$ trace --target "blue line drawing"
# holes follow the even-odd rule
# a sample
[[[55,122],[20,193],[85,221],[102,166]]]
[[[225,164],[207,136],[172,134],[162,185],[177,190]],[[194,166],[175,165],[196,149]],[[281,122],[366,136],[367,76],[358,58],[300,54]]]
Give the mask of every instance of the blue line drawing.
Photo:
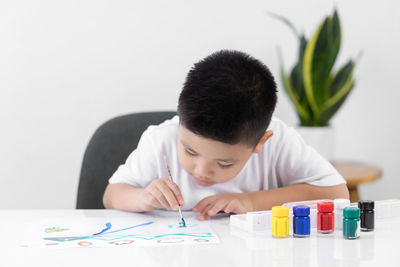
[[[152,221],[145,223],[129,227],[121,229],[120,229],[106,233],[107,234],[115,233],[118,232],[127,230],[138,227],[143,226],[149,225],[155,223]]]
[[[104,225],[106,225],[106,228],[105,228],[101,231],[97,233],[93,234],[93,236],[102,234],[110,229],[111,229],[112,225],[110,222],[108,222]]]

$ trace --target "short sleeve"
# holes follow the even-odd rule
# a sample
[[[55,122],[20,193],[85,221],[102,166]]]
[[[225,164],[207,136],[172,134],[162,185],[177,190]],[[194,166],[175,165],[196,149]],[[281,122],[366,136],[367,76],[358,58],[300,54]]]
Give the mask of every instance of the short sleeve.
[[[153,180],[157,178],[157,167],[155,153],[152,142],[151,137],[151,130],[147,129],[142,135],[140,139],[137,147],[128,157],[125,164],[119,166],[116,172],[112,176],[109,180],[109,183],[112,184],[122,183],[129,184],[136,187],[145,187]]]
[[[304,141],[297,131],[291,127],[289,127],[282,122],[279,132],[279,145],[278,154],[276,162],[276,168],[278,179],[280,186],[286,186],[298,183],[306,183],[317,186],[332,186],[340,184],[345,184],[346,182],[330,162],[323,157],[313,148],[305,143]]]

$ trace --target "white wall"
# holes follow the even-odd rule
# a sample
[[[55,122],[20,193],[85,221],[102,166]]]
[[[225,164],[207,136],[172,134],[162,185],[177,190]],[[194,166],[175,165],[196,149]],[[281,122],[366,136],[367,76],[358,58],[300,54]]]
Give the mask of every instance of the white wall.
[[[265,62],[278,78],[276,47],[281,46],[287,67],[293,63],[297,44],[291,32],[281,23],[265,15],[266,9],[284,15],[309,34],[324,15],[332,12],[334,6],[338,7],[342,19],[343,41],[340,63],[363,50],[363,56],[356,70],[358,85],[332,123],[337,130],[336,157],[375,163],[383,167],[384,175],[379,182],[361,187],[362,197],[377,199],[400,197],[399,164],[397,154],[400,149],[398,138],[400,106],[396,101],[400,96],[399,69],[400,25],[400,3],[396,1],[288,1],[210,1],[177,1],[155,0],[117,1],[113,0],[59,1],[0,1],[0,208],[74,208],[80,167],[85,147],[96,127],[109,118],[122,114],[138,111],[175,109],[179,93],[186,74],[194,62],[219,49],[237,49],[247,52]],[[276,114],[290,124],[297,124],[296,116],[286,96],[281,92]]]

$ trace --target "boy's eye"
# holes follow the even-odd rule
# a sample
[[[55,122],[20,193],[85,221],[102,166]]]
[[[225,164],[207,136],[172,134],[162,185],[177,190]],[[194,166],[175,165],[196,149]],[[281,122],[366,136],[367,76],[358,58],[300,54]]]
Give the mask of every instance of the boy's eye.
[[[188,154],[190,156],[195,156],[196,154],[186,149],[185,150],[186,154]]]
[[[218,165],[222,168],[228,168],[232,166],[234,164],[224,164],[218,163]]]

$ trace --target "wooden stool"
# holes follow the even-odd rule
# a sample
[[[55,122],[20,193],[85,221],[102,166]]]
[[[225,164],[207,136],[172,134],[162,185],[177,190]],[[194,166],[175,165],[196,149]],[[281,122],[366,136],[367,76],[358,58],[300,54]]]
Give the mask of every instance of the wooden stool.
[[[381,168],[373,165],[363,163],[355,162],[347,162],[333,161],[332,164],[344,178],[346,180],[350,195],[350,199],[351,203],[358,202],[359,198],[358,187],[360,184],[372,182],[380,178],[382,173]]]

